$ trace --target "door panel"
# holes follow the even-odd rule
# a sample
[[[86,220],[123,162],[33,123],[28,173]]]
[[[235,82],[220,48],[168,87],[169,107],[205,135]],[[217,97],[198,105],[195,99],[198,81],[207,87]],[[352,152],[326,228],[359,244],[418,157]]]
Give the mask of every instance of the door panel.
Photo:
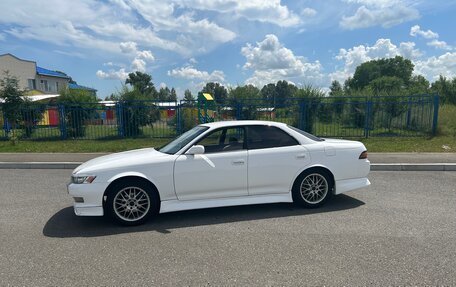
[[[298,172],[310,163],[310,155],[306,149],[300,145],[270,148],[249,150],[248,153],[248,181],[249,195],[269,194],[280,193],[286,193],[290,191],[290,187]]]
[[[247,173],[248,159],[246,150],[241,150],[237,151],[229,151],[217,153],[209,153],[201,155],[181,155],[175,160],[174,176],[176,193],[179,200],[184,200],[207,199],[229,197],[248,195],[247,186]]]

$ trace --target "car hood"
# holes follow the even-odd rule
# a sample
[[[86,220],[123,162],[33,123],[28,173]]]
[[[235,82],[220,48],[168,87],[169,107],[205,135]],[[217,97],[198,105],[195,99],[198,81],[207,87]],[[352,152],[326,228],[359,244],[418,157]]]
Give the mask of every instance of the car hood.
[[[94,171],[101,170],[105,170],[134,165],[139,165],[143,163],[150,162],[156,159],[162,158],[168,156],[167,154],[159,152],[153,148],[143,148],[145,149],[140,149],[117,153],[115,153],[95,158],[84,163],[77,167],[73,172],[73,174],[85,174],[89,175],[89,173]]]

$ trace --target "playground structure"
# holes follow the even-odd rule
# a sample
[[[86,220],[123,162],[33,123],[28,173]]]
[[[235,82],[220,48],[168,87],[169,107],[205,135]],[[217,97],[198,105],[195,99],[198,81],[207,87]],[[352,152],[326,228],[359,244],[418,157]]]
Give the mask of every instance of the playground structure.
[[[197,106],[198,110],[198,119],[199,123],[204,123],[213,122],[216,117],[216,105],[214,100],[212,96],[208,93],[201,93],[201,91],[198,95],[198,102]]]

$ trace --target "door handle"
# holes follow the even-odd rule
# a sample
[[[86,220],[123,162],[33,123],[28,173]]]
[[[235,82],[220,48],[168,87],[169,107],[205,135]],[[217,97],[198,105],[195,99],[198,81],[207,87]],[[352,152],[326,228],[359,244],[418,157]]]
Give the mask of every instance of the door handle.
[[[305,159],[306,158],[306,154],[300,154],[295,157],[298,159]]]
[[[243,160],[233,160],[232,163],[234,165],[242,165],[246,162]]]

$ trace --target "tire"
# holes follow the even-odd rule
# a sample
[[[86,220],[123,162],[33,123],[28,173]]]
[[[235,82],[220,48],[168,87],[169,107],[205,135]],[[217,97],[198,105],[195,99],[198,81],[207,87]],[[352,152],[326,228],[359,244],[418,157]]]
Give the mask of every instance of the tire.
[[[303,172],[296,180],[293,186],[292,192],[293,202],[301,206],[308,208],[316,208],[321,206],[325,204],[329,199],[332,195],[333,187],[334,186],[332,178],[327,171],[313,169],[308,171]]]
[[[126,181],[120,181],[114,184],[109,190],[106,202],[106,209],[108,214],[116,223],[127,226],[133,226],[142,224],[148,220],[153,215],[158,214],[160,206],[160,200],[157,191],[151,185],[144,181],[138,180],[130,180]]]

